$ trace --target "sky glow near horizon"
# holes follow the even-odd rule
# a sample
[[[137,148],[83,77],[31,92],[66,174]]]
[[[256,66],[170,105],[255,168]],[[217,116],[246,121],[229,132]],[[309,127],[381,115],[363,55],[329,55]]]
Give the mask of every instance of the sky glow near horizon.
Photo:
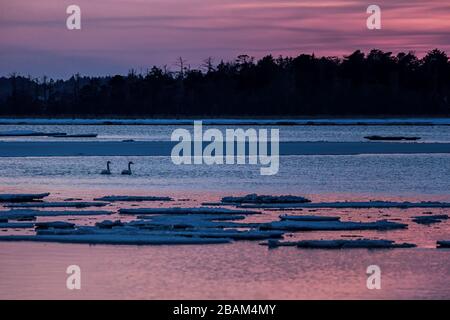
[[[154,65],[175,69],[176,58],[182,56],[192,68],[198,68],[204,59],[211,56],[217,64],[221,59],[231,60],[240,54],[248,54],[257,58],[267,54],[295,56],[301,53],[314,53],[320,56],[342,56],[358,49],[367,51],[373,48],[396,52],[413,50],[419,57],[434,47],[450,52],[450,2],[431,0],[427,1],[409,0],[388,1],[330,0],[156,0],[45,0],[32,1],[20,0],[10,1],[0,0],[0,77],[15,72],[24,75],[40,76],[45,75],[58,78],[66,78],[77,72],[83,75],[125,74],[132,68],[140,72]],[[382,30],[368,30],[366,26],[366,8],[373,3],[382,8]],[[81,30],[66,30],[66,7],[72,4],[80,5],[82,11]]]

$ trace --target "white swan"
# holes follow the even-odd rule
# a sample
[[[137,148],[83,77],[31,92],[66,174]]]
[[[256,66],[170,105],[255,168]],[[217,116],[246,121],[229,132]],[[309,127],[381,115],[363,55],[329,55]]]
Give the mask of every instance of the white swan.
[[[131,175],[132,173],[131,168],[131,164],[135,164],[134,163],[130,161],[128,164],[128,168],[127,170],[123,170],[121,174],[124,175]]]
[[[109,175],[111,174],[110,167],[111,162],[109,161],[107,161],[107,168],[106,170],[102,170],[101,173],[103,175]]]

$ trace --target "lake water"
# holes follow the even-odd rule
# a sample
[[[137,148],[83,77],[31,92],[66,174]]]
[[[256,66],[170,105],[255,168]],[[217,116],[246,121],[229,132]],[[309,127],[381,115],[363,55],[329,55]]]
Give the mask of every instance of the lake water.
[[[450,240],[450,220],[428,226],[416,224],[410,219],[425,212],[450,215],[450,209],[359,209],[320,209],[308,214],[341,216],[346,221],[370,221],[384,219],[408,223],[409,229],[392,231],[306,232],[288,234],[287,239],[348,239],[363,237],[415,243],[419,248],[387,250],[305,250],[294,248],[279,248],[271,251],[255,242],[241,241],[223,245],[161,246],[118,246],[41,243],[0,243],[0,298],[70,298],[213,299],[390,298],[450,298],[450,250],[436,249],[436,240]],[[236,166],[174,165],[169,157],[30,157],[0,158],[0,193],[52,192],[48,200],[61,201],[67,198],[79,198],[87,201],[103,195],[161,195],[175,197],[175,206],[199,206],[202,202],[217,201],[223,196],[253,193],[264,194],[294,194],[308,197],[315,201],[372,200],[418,201],[450,201],[450,154],[387,154],[350,156],[280,156],[280,172],[274,176],[260,176],[259,166],[243,165]],[[364,135],[412,135],[422,137],[422,142],[450,142],[450,126],[290,126],[279,128],[282,141],[363,141]],[[0,131],[27,130],[75,134],[84,133],[99,133],[99,140],[169,140],[174,126],[33,126],[1,125]],[[65,286],[67,265],[78,264],[82,271],[82,290],[68,291]],[[382,269],[382,290],[366,289],[366,267],[375,264]],[[133,176],[99,176],[106,160],[111,160],[113,171],[119,173],[130,160],[135,163]],[[73,217],[62,219],[85,225],[90,225],[107,217]],[[261,216],[249,218],[264,221],[276,220],[280,212],[265,211]],[[49,141],[44,137],[4,138],[0,140]],[[104,210],[114,210],[120,207],[131,207],[131,203],[115,203]],[[143,203],[139,206],[168,206],[160,203]],[[0,230],[1,235],[24,231]],[[124,219],[116,214],[107,219]],[[37,218],[45,222],[50,218]]]
[[[300,125],[296,126],[264,126],[264,128],[278,128],[280,131],[280,141],[365,141],[364,137],[372,135],[391,136],[414,136],[421,137],[421,142],[450,142],[450,125],[418,126],[409,125],[407,126],[372,126],[368,125],[360,126],[309,126]],[[133,139],[137,141],[166,141],[170,140],[171,133],[178,128],[184,128],[192,131],[192,126],[154,125],[0,125],[0,132],[15,130],[27,130],[50,133],[53,132],[72,134],[99,134],[96,139],[89,138],[79,139],[64,138],[64,140],[74,140],[78,141],[89,140],[103,140],[112,141],[128,139]],[[50,141],[54,140],[61,141],[61,138],[34,137],[0,137],[0,141]],[[239,128],[247,129],[257,127],[249,126],[239,126]],[[226,126],[226,128],[236,128],[236,126]],[[224,126],[214,127],[223,130]],[[204,126],[204,130],[212,127],[210,126]]]

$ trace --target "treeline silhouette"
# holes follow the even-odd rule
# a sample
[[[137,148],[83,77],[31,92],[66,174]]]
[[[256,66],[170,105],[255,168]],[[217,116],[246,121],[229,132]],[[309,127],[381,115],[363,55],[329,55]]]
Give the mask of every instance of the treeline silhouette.
[[[35,79],[14,74],[0,79],[0,116],[104,116],[108,115],[152,117],[161,116],[290,116],[313,115],[417,115],[450,114],[450,62],[445,52],[437,49],[430,51],[420,60],[414,53],[392,53],[374,49],[366,55],[359,50],[341,58],[302,54],[296,57],[283,57],[275,58],[269,55],[258,60],[243,54],[234,61],[214,64],[210,57],[200,69],[191,69],[181,57],[178,62],[176,72],[154,66],[145,73],[137,74],[134,70],[125,76],[85,77],[76,75],[67,80],[54,80],[46,77]]]

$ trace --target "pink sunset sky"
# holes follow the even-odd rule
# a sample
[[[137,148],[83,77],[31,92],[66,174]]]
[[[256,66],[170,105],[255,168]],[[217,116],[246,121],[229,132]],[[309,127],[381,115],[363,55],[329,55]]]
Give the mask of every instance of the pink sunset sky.
[[[66,78],[77,72],[83,75],[125,74],[131,67],[141,72],[153,65],[175,68],[175,59],[180,56],[187,60],[192,68],[198,68],[204,59],[210,56],[218,63],[221,59],[230,60],[243,53],[259,58],[265,54],[294,56],[300,53],[313,53],[320,55],[342,56],[358,49],[368,50],[375,48],[396,52],[413,50],[421,57],[427,50],[437,47],[450,53],[450,0],[398,0],[394,1],[328,0],[96,0],[0,0],[0,76],[16,72],[25,75],[39,76],[46,75]],[[66,27],[66,7],[72,4],[80,5],[82,13],[82,29],[70,31]],[[368,30],[366,26],[366,8],[373,3],[382,8],[382,30]]]

